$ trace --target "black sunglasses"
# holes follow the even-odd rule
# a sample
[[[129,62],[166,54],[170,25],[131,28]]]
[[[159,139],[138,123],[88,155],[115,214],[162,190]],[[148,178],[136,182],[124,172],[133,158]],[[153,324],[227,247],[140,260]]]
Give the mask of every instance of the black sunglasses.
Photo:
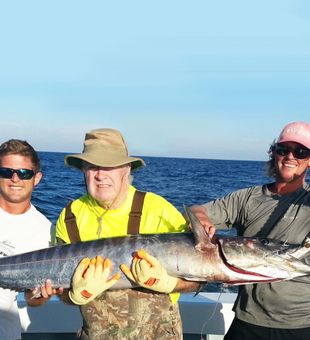
[[[286,146],[282,144],[276,144],[275,148],[275,152],[279,155],[282,156],[286,156],[291,152],[295,158],[300,159],[305,159],[309,157],[310,157],[310,150],[304,147],[300,147],[292,148]]]
[[[17,169],[2,167],[0,167],[0,177],[2,178],[11,179],[13,176],[15,172],[19,178],[19,179],[24,180],[28,180],[32,178],[35,174],[36,173],[32,170],[28,169]]]

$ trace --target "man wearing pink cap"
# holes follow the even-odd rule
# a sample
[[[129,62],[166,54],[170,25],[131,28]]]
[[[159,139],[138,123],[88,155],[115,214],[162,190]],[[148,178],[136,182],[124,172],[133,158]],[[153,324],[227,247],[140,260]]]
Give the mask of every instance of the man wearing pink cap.
[[[224,197],[202,205],[192,206],[193,210],[212,238],[216,228],[236,228],[238,235],[264,237],[300,245],[310,232],[310,186],[306,181],[307,171],[310,166],[310,124],[306,122],[293,122],[286,125],[281,132],[278,138],[271,146],[269,151],[268,174],[276,180],[272,183],[239,190],[231,193]],[[234,306],[235,318],[224,339],[229,340],[260,340],[264,339],[281,340],[297,339],[302,340],[310,339],[310,277],[305,277],[297,281],[288,281],[273,283],[262,283],[240,286],[238,295]]]

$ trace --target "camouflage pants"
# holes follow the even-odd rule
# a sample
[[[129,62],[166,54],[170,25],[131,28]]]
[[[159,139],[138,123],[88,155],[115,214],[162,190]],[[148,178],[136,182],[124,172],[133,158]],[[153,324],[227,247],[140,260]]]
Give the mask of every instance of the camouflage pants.
[[[82,307],[81,305],[81,311],[83,318],[83,326],[78,335],[78,339],[85,340],[139,340],[143,339],[148,340],[178,340],[182,339],[182,327],[178,304],[172,305],[168,294],[147,293],[139,290],[128,289],[118,291],[106,292],[99,298]]]

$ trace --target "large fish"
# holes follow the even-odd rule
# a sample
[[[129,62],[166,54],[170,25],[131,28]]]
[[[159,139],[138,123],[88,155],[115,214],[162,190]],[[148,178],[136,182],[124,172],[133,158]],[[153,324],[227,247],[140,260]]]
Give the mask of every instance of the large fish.
[[[149,235],[136,235],[132,236],[108,238],[91,241],[53,247],[7,257],[0,258],[0,286],[21,291],[27,289],[31,289],[44,283],[47,278],[51,279],[55,287],[69,287],[72,275],[76,267],[83,257],[92,258],[100,254],[104,258],[108,257],[112,260],[113,273],[120,272],[119,268],[120,264],[124,263],[130,266],[132,255],[136,250],[143,249],[158,259],[171,275],[193,281],[208,282],[222,282],[230,284],[239,284],[288,280],[303,276],[310,275],[310,267],[303,259],[310,251],[308,238],[302,245],[294,245],[272,240],[257,238],[233,237],[215,237],[212,242],[197,219],[189,209],[185,208],[192,226],[192,233],[176,233]],[[123,289],[135,286],[123,274],[122,277],[111,289]]]

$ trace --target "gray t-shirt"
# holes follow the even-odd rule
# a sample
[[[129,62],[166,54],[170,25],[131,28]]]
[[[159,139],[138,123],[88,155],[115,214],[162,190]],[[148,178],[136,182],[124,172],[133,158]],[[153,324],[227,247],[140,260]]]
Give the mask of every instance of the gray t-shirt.
[[[253,187],[236,191],[222,198],[210,202],[204,205],[211,220],[217,228],[236,228],[238,235],[250,237],[267,237],[295,244],[301,244],[305,237],[310,231],[310,185],[306,184],[294,193],[282,196],[271,193],[266,185]],[[305,277],[300,282],[292,281],[286,281],[274,283],[259,283],[240,286],[234,309],[237,318],[246,322],[266,327],[292,329],[310,327],[310,277]]]

